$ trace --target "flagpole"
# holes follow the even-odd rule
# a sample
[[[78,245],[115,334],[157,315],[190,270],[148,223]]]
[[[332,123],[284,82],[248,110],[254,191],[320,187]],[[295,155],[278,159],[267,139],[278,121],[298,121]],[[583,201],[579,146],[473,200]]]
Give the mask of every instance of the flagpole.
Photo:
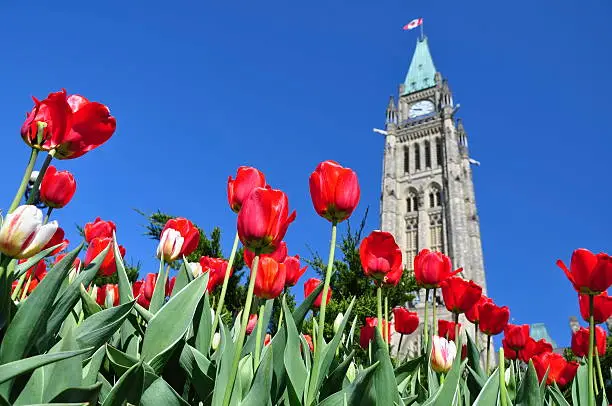
[[[423,19],[420,26],[421,40],[422,42],[424,38],[424,19]]]

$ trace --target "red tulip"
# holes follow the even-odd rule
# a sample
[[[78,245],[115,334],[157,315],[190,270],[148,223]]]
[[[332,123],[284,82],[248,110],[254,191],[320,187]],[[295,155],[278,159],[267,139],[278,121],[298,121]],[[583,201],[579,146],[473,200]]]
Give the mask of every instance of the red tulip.
[[[84,263],[85,266],[89,265],[107,246],[111,246],[102,262],[98,272],[101,276],[108,276],[112,275],[117,271],[116,267],[114,251],[112,246],[113,242],[112,238],[94,238],[90,243],[86,252]],[[122,245],[118,247],[122,257],[125,255],[125,249]]]
[[[246,334],[249,335],[251,334],[257,325],[258,319],[258,315],[256,314],[251,314],[249,317],[247,326],[246,330]]]
[[[200,236],[199,230],[194,226],[192,222],[184,218],[177,217],[167,221],[160,235],[160,241],[157,250],[157,254],[158,258],[162,258],[168,262],[173,261],[182,256],[186,256],[192,253],[197,247],[199,242]]]
[[[138,280],[133,282],[132,287],[132,291],[133,297],[137,299],[137,303],[146,308],[148,308],[150,304],[150,300],[147,300],[145,296],[144,295],[143,289],[144,281],[142,280]]]
[[[101,306],[111,307],[119,305],[119,289],[117,284],[106,284],[97,288],[97,295],[96,302]]]
[[[166,296],[171,296],[176,280],[176,276],[174,276],[172,277],[167,279],[166,288]]]
[[[576,374],[579,364],[575,362],[569,362],[560,354],[549,352],[547,352],[540,355],[533,357],[532,360],[539,380],[541,381],[548,370],[546,384],[549,385],[556,382],[559,387],[564,387],[571,382]]]
[[[409,311],[406,307],[397,307],[393,309],[393,313],[395,328],[396,331],[401,334],[410,334],[414,332],[418,328],[419,322],[419,318],[417,313]]]
[[[572,352],[578,357],[588,356],[589,350],[590,328],[581,327],[580,329],[573,333],[571,343]],[[595,332],[595,338],[596,348],[599,356],[604,356],[606,352],[606,347],[607,335],[604,329],[596,325]]]
[[[270,257],[264,257],[260,259],[254,287],[254,294],[258,297],[264,299],[273,299],[279,296],[284,290],[286,275],[286,270],[285,265],[276,261]]]
[[[594,306],[593,313],[595,324],[600,324],[606,322],[609,317],[612,316],[612,297],[608,296],[608,292],[604,292],[594,297]],[[587,322],[589,322],[589,295],[585,294],[579,294],[579,305],[582,318]]]
[[[452,272],[452,265],[449,257],[439,252],[422,249],[417,255],[414,260],[414,275],[418,285],[427,289],[435,288],[439,287],[441,282],[462,271],[462,268]]]
[[[148,309],[152,298],[157,281],[158,273],[149,273],[145,275],[145,279],[134,282],[132,289],[134,297],[137,298],[137,303],[144,307]],[[168,282],[167,280],[165,292],[168,296]]]
[[[450,311],[457,314],[466,312],[477,303],[481,296],[483,288],[472,281],[468,281],[460,277],[450,277],[440,283],[446,308]]]
[[[561,259],[557,261],[557,265],[562,269],[578,293],[597,295],[607,290],[612,284],[612,257],[604,253],[594,254],[586,249],[578,249],[573,252],[569,271]]]
[[[282,240],[275,251],[267,254],[260,254],[260,258],[266,256],[272,257],[274,259],[278,262],[283,262],[287,256],[288,252],[286,243]],[[252,262],[255,256],[253,252],[245,248],[243,251],[243,258],[246,265],[250,268],[252,268]]]
[[[438,322],[438,336],[443,337],[450,341],[455,341],[456,337],[456,328],[457,324],[455,322],[439,319]],[[461,323],[458,323],[459,331],[461,331]]]
[[[378,322],[378,319],[374,317],[366,317],[366,321],[365,325],[360,328],[360,335],[359,339],[360,341],[360,345],[363,349],[368,348],[369,343],[374,337]],[[387,322],[383,320],[383,330],[387,328],[389,338],[391,335],[390,326]]]
[[[73,175],[68,171],[59,171],[53,166],[49,166],[45,173],[40,186],[40,192],[39,196],[41,201],[47,206],[53,208],[61,208],[66,206],[72,198],[76,190],[76,183]]]
[[[521,325],[507,324],[504,330],[504,349],[506,349],[506,346],[516,352],[522,350],[526,345],[530,337],[530,326],[526,324]]]
[[[266,346],[270,344],[271,340],[271,335],[268,333],[267,333],[264,338],[264,346]]]
[[[59,92],[50,93],[48,97],[41,101],[34,98],[35,105],[33,109],[28,115],[21,129],[21,136],[27,144],[34,148],[47,151],[56,150],[54,157],[61,159],[71,159],[81,156],[106,142],[114,133],[116,126],[116,119],[110,115],[110,110],[103,104],[89,101],[80,95],[67,96],[66,92],[63,90]],[[44,123],[41,140],[38,137],[38,122]]]
[[[205,257],[201,257],[199,262],[202,268],[203,273],[209,272],[209,278],[207,286],[207,291],[211,294],[218,285],[223,283],[228,266],[228,262],[223,259],[219,258],[208,257],[204,256]],[[230,268],[230,277],[233,270]]]
[[[284,192],[273,189],[255,188],[248,198],[244,201],[241,209],[238,215],[237,226],[239,237],[245,248],[260,254],[265,254],[274,252],[279,246],[286,233],[289,224],[295,219],[296,215],[295,211],[288,215],[288,199]]]
[[[283,263],[286,268],[286,276],[285,285],[290,287],[296,285],[300,277],[306,272],[307,266],[301,267],[299,254],[294,256],[287,256]]]
[[[385,287],[389,288],[397,286],[401,280],[403,272],[403,267],[400,267],[396,269],[391,271],[385,275],[382,281],[383,288],[384,287]]]
[[[360,196],[360,189],[356,173],[352,170],[344,167],[333,161],[328,160],[320,163],[310,177],[309,181],[311,198],[315,209],[318,214],[331,222],[335,223],[343,221],[350,217],[359,202]]]
[[[31,279],[29,278],[35,279],[39,281],[46,275],[47,271],[47,267],[45,261],[41,260],[26,271],[26,279]],[[21,264],[26,262],[26,259],[22,259],[17,263]]]
[[[81,264],[81,260],[77,257],[73,262],[72,267],[73,268],[78,270],[80,268]],[[56,264],[60,262],[67,254],[63,253],[65,254],[60,254],[56,256],[54,260],[54,264]]]
[[[314,345],[311,336],[307,334],[303,334],[304,338],[308,345],[310,351],[313,352],[314,350]]]
[[[83,230],[85,239],[88,244],[95,238],[112,238],[113,234],[116,230],[116,226],[114,222],[110,221],[101,220],[98,216],[94,221],[95,222],[86,223]]]
[[[472,323],[477,324],[480,322],[480,318],[481,310],[482,306],[486,303],[492,302],[492,300],[486,296],[482,295],[478,302],[467,311],[465,313],[466,318]]]
[[[56,255],[65,249],[69,244],[69,240],[65,239],[64,236],[65,235],[64,230],[59,226],[47,244],[43,248],[43,250],[56,246],[59,246],[47,255],[47,257]]]
[[[235,181],[231,176],[228,178],[227,191],[229,205],[234,212],[239,213],[243,203],[253,190],[257,187],[266,187],[266,182],[264,174],[255,168],[246,166],[242,166],[238,168]]]
[[[530,337],[529,337],[523,350],[519,352],[519,358],[525,362],[528,363],[529,360],[538,355],[554,351],[552,345],[543,339],[537,341]]]
[[[361,264],[364,271],[365,275],[379,281],[383,280],[386,275],[391,272],[395,272],[402,269],[402,253],[394,238],[390,233],[381,231],[373,231],[370,235],[363,240],[359,249]]]
[[[504,358],[510,360],[515,360],[519,358],[517,352],[508,346],[507,339],[503,337],[502,342],[502,346],[504,350]]]
[[[510,313],[507,306],[500,307],[491,302],[483,304],[480,310],[480,318],[479,327],[480,331],[490,336],[500,334],[504,329],[508,323]]]
[[[304,296],[305,298],[309,296],[321,283],[320,279],[315,278],[311,278],[304,283]],[[322,301],[322,297],[323,293],[321,291],[313,303],[313,307],[319,308]],[[332,295],[332,291],[331,287],[329,287],[327,296],[326,305],[328,304],[330,300]]]

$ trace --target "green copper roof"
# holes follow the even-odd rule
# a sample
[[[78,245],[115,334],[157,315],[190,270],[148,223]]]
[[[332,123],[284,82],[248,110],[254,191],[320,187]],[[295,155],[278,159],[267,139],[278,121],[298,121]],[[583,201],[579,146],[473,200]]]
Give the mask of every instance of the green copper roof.
[[[432,59],[428,45],[427,38],[423,37],[422,39],[418,39],[415,51],[407,74],[404,83],[404,94],[408,94],[431,87],[435,85],[435,77],[436,69]]]
[[[535,340],[545,339],[549,343],[554,347],[552,348],[557,348],[556,342],[551,338],[544,323],[535,323],[530,326],[531,332],[531,337]]]

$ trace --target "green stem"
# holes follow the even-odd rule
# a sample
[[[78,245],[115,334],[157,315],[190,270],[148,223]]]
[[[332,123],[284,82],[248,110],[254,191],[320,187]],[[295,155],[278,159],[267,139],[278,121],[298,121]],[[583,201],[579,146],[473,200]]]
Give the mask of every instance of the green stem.
[[[313,310],[312,319],[312,335],[314,350],[316,354],[317,343],[317,339],[318,335],[316,331],[316,318],[314,312]]]
[[[499,376],[500,394],[501,406],[507,406],[507,391],[505,379],[505,373],[504,369],[505,365],[504,360],[504,352],[503,348],[500,348],[499,353]]]
[[[249,315],[253,299],[253,295],[259,259],[259,253],[258,252],[253,260],[251,274],[249,279],[249,283],[245,305],[242,315],[242,320],[240,325],[240,329],[234,352],[234,357],[228,383],[225,389],[223,404],[223,406],[228,406],[230,403],[232,393],[237,374],[246,332],[246,328],[248,323]]]
[[[16,300],[19,295],[19,293],[21,290],[25,281],[27,274],[27,272],[24,272],[19,279],[17,285],[15,289],[12,293],[11,298],[13,301]]]
[[[281,304],[280,311],[279,320],[278,325],[276,331],[278,332],[280,329],[282,325],[283,318],[284,312],[283,307]],[[285,300],[286,294],[284,292],[281,302],[282,304]]]
[[[258,319],[257,330],[255,354],[255,361],[254,368],[256,369],[259,364],[260,357],[261,351],[261,346],[263,330],[263,322],[265,305],[263,303],[260,307]]]
[[[211,341],[216,330],[221,312],[222,312],[224,303],[224,299],[227,291],[228,283],[238,246],[239,238],[238,233],[236,233],[233,245],[223,282],[222,288],[219,299],[216,309],[211,331]]]
[[[400,364],[400,354],[402,342],[404,334],[400,334],[400,339],[399,341],[398,348],[396,356],[396,366],[399,366]]]
[[[384,341],[383,329],[383,325],[382,327],[383,322],[382,313],[383,313],[382,308],[382,290],[381,286],[377,286],[377,326],[380,334]]]
[[[24,174],[15,196],[7,212],[7,213],[11,213],[19,204],[24,194],[27,187],[28,182],[31,176],[39,151],[36,149],[32,148],[28,163],[24,172]]]
[[[490,354],[491,339],[491,335],[487,335],[487,344],[486,357],[486,361],[485,366],[486,364],[486,369],[487,377],[489,374]]]
[[[424,318],[424,328],[423,332],[424,338],[424,347],[425,351],[426,351],[428,344],[429,339],[428,324],[428,302],[429,290],[427,287],[425,290],[425,297]]]
[[[459,342],[459,336],[460,332],[459,327],[459,315],[458,313],[454,313],[455,331],[455,342]],[[461,349],[459,348],[457,349],[460,354],[461,350]]]
[[[44,220],[44,224],[46,224],[49,220],[51,214],[53,210],[52,206],[51,208],[50,206],[47,210],[47,212]]]
[[[45,173],[52,160],[56,150],[51,150],[46,157],[42,165],[37,178],[32,188],[32,192],[30,194],[26,204],[35,204],[38,197],[39,192],[39,188]]]
[[[333,221],[332,225],[330,245],[327,268],[326,271],[319,316],[318,332],[316,341],[312,374],[308,388],[307,405],[313,404],[316,397],[318,384],[321,360],[321,352],[323,348],[324,340],[324,327],[326,311],[327,299],[333,268],[335,252],[337,228],[337,223]]]
[[[388,297],[389,296],[385,295],[384,304],[384,314],[385,326],[388,326],[389,321],[388,316]],[[389,330],[388,328],[384,328],[384,339],[387,344],[388,347],[389,345]]]
[[[432,333],[433,335],[437,335],[438,331],[437,327],[436,314],[437,303],[436,302],[436,294],[437,288],[433,288],[432,308]]]
[[[478,339],[478,327],[479,323],[477,322],[475,323],[474,324],[474,342],[477,348],[480,350],[479,348]],[[467,335],[467,330],[466,333]]]
[[[24,288],[23,289],[21,296],[20,301],[22,301],[26,298],[29,287],[31,283],[32,277],[32,275],[28,278]]]
[[[595,406],[594,381],[593,358],[595,334],[595,326],[593,313],[594,307],[594,296],[589,294],[589,312],[590,316],[589,321],[590,328],[589,331],[589,343],[588,366],[588,381],[589,393],[588,406]]]
[[[605,384],[603,378],[602,372],[599,355],[597,350],[596,349],[595,354],[596,364],[599,383],[603,391],[605,391]]]

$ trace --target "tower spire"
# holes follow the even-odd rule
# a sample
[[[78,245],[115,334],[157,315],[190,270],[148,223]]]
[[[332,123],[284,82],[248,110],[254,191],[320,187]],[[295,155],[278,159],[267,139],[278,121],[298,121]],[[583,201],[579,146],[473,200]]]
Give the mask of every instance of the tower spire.
[[[409,69],[404,81],[403,94],[407,94],[411,93],[435,86],[435,79],[436,69],[429,49],[427,37],[422,35],[417,41],[416,47],[410,64]]]

